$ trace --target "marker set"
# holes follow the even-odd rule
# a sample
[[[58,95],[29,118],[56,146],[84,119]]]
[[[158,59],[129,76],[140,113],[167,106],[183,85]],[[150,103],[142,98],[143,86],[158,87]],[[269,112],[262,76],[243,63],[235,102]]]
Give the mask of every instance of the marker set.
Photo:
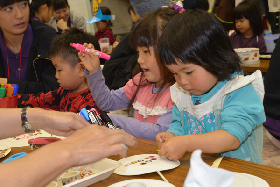
[[[83,108],[78,114],[84,117],[86,121],[87,121],[91,124],[96,124],[102,126],[106,126],[107,128],[114,129],[122,129],[119,127],[115,126],[109,117],[106,112],[103,112],[99,115],[95,108],[92,108],[88,110],[85,108]]]
[[[16,84],[4,84],[6,85],[1,84],[0,89],[0,98],[8,97],[16,95],[18,92],[18,88],[20,87]]]

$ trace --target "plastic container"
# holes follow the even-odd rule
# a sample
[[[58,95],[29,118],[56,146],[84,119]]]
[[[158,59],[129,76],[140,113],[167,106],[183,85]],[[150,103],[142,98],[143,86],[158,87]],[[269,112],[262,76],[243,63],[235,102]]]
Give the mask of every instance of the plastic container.
[[[109,49],[110,44],[109,39],[110,38],[100,38],[98,42],[99,42],[100,47],[101,51],[102,52],[106,53]]]
[[[243,63],[243,65],[247,65],[256,64],[260,63],[259,58],[259,48],[237,48],[239,49],[234,49],[237,54],[238,54],[241,59],[241,60]]]
[[[0,98],[0,108],[17,108],[18,104],[18,95],[13,96],[8,97]]]
[[[91,164],[80,166],[75,167],[72,169],[79,168],[86,168],[96,172],[96,173],[82,179],[78,180],[75,181],[63,186],[64,187],[82,187],[89,186],[102,180],[104,180],[108,178],[114,171],[115,169],[121,165],[121,163],[120,162],[105,158],[101,160]],[[59,180],[63,174],[56,179]]]

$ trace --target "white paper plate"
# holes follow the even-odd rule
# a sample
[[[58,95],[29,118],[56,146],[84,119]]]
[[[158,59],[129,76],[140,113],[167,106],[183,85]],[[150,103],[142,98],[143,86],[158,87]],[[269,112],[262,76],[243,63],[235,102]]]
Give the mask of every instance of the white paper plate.
[[[5,157],[11,150],[11,148],[9,147],[0,145],[0,158]]]
[[[107,187],[123,187],[127,184],[133,182],[142,182],[146,184],[146,187],[153,187],[157,186],[164,187],[176,187],[173,184],[165,182],[160,180],[144,179],[135,179],[133,180],[127,180],[116,183],[109,186]]]
[[[143,154],[139,155],[136,155],[118,160],[123,164],[113,172],[117,173],[115,174],[124,175],[138,175],[148,173],[172,169],[177,167],[181,164],[180,163],[179,161],[171,161],[164,157],[161,157],[157,154]]]
[[[0,145],[10,147],[18,147],[29,146],[28,141],[30,139],[36,138],[39,137],[51,137],[52,135],[43,130],[36,130],[35,133],[24,134],[10,138],[5,139],[1,140],[0,141]],[[54,136],[53,134],[53,137],[57,137],[59,136]],[[61,138],[63,137],[58,137]]]
[[[231,186],[229,187],[269,187],[268,183],[264,180],[256,176],[250,174],[242,173],[235,173],[234,176],[234,180]]]

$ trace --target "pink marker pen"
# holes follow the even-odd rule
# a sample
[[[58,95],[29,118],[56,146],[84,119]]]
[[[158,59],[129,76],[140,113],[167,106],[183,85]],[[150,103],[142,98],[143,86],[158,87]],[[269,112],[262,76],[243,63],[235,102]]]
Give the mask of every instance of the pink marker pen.
[[[102,58],[108,60],[110,59],[110,55],[108,55],[104,53],[97,50],[91,49],[88,48],[81,44],[75,43],[70,43],[70,47],[71,46],[77,49],[78,50],[89,53],[90,52],[96,53],[94,54],[100,58]]]

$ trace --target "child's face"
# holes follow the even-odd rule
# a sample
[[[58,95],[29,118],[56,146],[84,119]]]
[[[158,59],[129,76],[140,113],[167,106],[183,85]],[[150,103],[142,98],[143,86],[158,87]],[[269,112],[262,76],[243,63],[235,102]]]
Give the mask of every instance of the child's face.
[[[72,93],[76,93],[81,91],[85,89],[82,87],[84,83],[84,73],[82,68],[79,63],[73,68],[69,63],[60,57],[52,57],[51,60],[56,69],[56,78],[58,79],[57,81],[64,89],[68,90],[72,90]]]
[[[66,22],[68,22],[68,21],[70,14],[70,7],[65,7],[67,8],[62,8],[54,11],[54,16],[56,19],[58,21],[62,19]]]
[[[167,67],[174,75],[176,81],[180,87],[194,95],[201,95],[208,92],[212,88],[217,84],[218,80],[216,77],[202,67],[194,64],[188,63],[189,64],[184,64],[178,61],[176,61],[177,65],[167,65]]]
[[[143,70],[144,74],[147,78],[148,81],[151,82],[156,83],[156,88],[159,88],[161,85],[163,81],[163,77],[161,71],[162,73],[163,69],[159,64],[156,59],[156,58],[153,47],[148,47],[150,48],[144,47],[138,47],[137,50],[139,54],[138,61],[142,70]]]
[[[0,8],[0,28],[3,30],[4,34],[7,33],[16,35],[23,34],[25,31],[28,25],[29,19],[29,9],[27,1],[23,1],[21,2],[17,2],[13,4],[6,7]]]
[[[239,32],[243,34],[247,34],[245,33],[252,31],[251,24],[250,26],[250,21],[247,19],[243,17],[244,18],[235,20],[236,27]]]
[[[100,21],[95,23],[98,30],[101,31],[105,31],[107,27],[107,22]]]

